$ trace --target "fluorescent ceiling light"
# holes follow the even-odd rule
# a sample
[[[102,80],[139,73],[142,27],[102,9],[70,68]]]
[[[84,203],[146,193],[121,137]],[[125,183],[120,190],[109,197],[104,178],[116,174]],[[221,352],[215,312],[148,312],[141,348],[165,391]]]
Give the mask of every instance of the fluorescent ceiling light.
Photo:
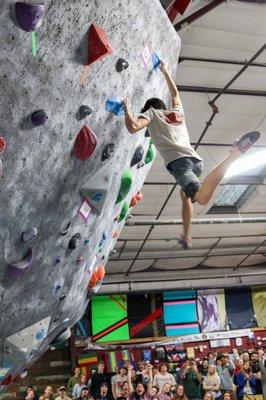
[[[253,153],[240,158],[233,163],[229,168],[226,173],[225,178],[229,178],[233,176],[238,175],[249,170],[253,170],[257,167],[262,166],[266,163],[266,150],[264,149],[265,150],[260,150]]]

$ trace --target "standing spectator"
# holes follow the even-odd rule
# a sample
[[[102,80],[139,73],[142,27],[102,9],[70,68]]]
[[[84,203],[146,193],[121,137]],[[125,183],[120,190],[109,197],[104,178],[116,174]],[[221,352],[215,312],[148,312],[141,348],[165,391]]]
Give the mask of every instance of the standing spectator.
[[[240,357],[243,361],[244,362],[248,362],[250,360],[249,353],[246,351],[245,351],[241,353]]]
[[[207,358],[204,358],[201,365],[199,369],[199,371],[203,377],[206,376],[207,376],[208,372],[209,362]]]
[[[181,374],[181,378],[183,379],[183,383],[186,395],[187,395],[190,400],[201,400],[201,388],[202,376],[198,371],[196,363],[194,360],[190,360],[186,365],[185,363],[185,367]]]
[[[124,366],[120,368],[120,373],[113,378],[115,378],[112,383],[113,385],[112,390],[113,388],[113,395],[115,399],[116,399],[122,395],[122,387],[124,383],[128,381],[127,374],[128,371],[126,367],[125,368]]]
[[[147,384],[148,384],[148,375],[149,375],[147,367],[148,363],[147,365],[144,361],[140,361],[139,363],[138,361],[138,371],[136,373],[136,382],[141,382]],[[131,372],[132,374],[132,371]]]
[[[215,362],[215,356],[213,352],[209,352],[207,355],[208,363],[210,364],[214,364]]]
[[[177,400],[188,400],[188,399],[184,391],[184,386],[182,385],[178,385],[177,387],[177,391],[176,395],[174,399]]]
[[[219,399],[221,395],[220,389],[221,383],[221,381],[216,369],[216,367],[214,364],[209,366],[208,370],[208,374],[203,379],[203,387],[204,391],[206,391],[212,394],[213,399]]]
[[[264,351],[263,350],[259,350],[258,352],[259,356],[259,362],[261,374],[262,390],[263,398],[266,399],[266,363],[264,355]]]
[[[51,386],[46,386],[46,387],[43,394],[40,398],[39,400],[53,400],[53,391]]]
[[[234,398],[231,392],[226,392],[228,391],[224,392],[222,396],[222,400],[234,400]]]
[[[73,388],[72,395],[72,399],[77,399],[81,396],[81,392],[84,387],[87,387],[86,383],[87,381],[87,376],[85,374],[81,374],[79,383],[76,383]]]
[[[74,376],[70,377],[67,384],[67,391],[68,395],[71,395],[75,384],[79,383],[80,379],[80,368],[78,367],[77,366],[74,370]]]
[[[151,395],[152,400],[153,398],[157,398],[158,392],[158,388],[156,386],[152,386],[151,389],[150,393]]]
[[[111,388],[114,399],[115,397],[115,393],[116,379],[120,372],[120,369],[117,365],[115,368],[115,376],[114,374],[111,378]]]
[[[55,400],[71,400],[70,397],[69,398],[66,394],[66,388],[65,386],[61,386],[58,390],[59,394],[58,398],[57,396]]]
[[[237,394],[237,398],[238,400],[242,400],[244,399],[244,395],[251,395],[256,394],[256,379],[254,375],[251,370],[249,362],[245,362],[241,370],[236,376]]]
[[[235,367],[232,361],[229,359],[227,354],[222,354],[219,359],[220,363],[218,364],[217,365],[217,371],[219,376],[221,380],[221,391],[223,395],[226,392],[230,392],[234,400],[236,399],[234,391],[234,384],[233,380],[234,374],[234,369]]]
[[[104,371],[105,367],[105,363],[102,361],[100,361],[97,366],[97,372],[96,372],[92,375],[91,384],[91,395],[94,399],[98,399],[100,395],[100,392],[101,384],[105,382],[105,384],[106,382],[109,388],[110,386],[110,381],[109,377]]]
[[[114,397],[110,394],[109,393],[109,387],[107,383],[105,382],[103,382],[100,387],[100,394],[99,398],[96,399],[99,400],[112,400],[113,398]]]
[[[92,376],[96,371],[95,367],[94,369],[93,367],[90,371],[90,376],[88,382],[88,386],[90,391],[91,384],[91,380]]]
[[[254,375],[256,379],[256,394],[262,394],[262,390],[261,373],[260,365],[259,360],[259,355],[257,351],[255,351],[251,353],[250,358],[250,363],[251,371]]]
[[[158,387],[159,389],[159,393],[161,393],[162,389],[164,384],[167,383],[171,386],[176,384],[176,382],[173,375],[172,374],[168,372],[168,369],[166,364],[162,364],[159,369],[160,372],[158,374],[154,376],[153,385]]]
[[[124,382],[122,386],[121,395],[117,398],[118,400],[121,399],[119,400],[125,399],[127,400],[128,399],[130,395],[129,390],[128,382]]]
[[[128,373],[128,382],[130,395],[129,400],[151,400],[151,395],[152,389],[151,391],[152,373],[152,365],[148,365],[149,379],[149,384],[147,385],[143,383],[139,382],[136,384],[135,391],[133,388],[131,380],[131,368],[129,368]],[[154,399],[156,398],[155,396]]]

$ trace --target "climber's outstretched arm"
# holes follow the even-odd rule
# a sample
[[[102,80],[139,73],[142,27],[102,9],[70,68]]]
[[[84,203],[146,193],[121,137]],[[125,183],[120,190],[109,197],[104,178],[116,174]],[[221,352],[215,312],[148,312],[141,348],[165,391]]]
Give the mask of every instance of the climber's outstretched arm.
[[[166,81],[172,98],[172,106],[174,107],[178,106],[182,106],[182,105],[178,89],[177,89],[176,85],[170,75],[167,69],[166,64],[162,61],[160,61],[160,69],[165,78]]]
[[[131,134],[133,134],[148,126],[150,122],[150,121],[145,118],[141,117],[140,117],[136,119],[133,115],[131,109],[131,105],[130,100],[126,98],[123,102],[125,113],[125,123],[128,130]]]

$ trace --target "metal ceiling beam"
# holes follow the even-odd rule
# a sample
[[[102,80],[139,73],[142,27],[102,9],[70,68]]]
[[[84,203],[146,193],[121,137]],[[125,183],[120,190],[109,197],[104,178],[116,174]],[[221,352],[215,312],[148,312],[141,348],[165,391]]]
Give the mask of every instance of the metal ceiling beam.
[[[237,60],[219,59],[206,58],[196,57],[188,57],[184,56],[186,57],[179,57],[178,63],[180,64],[181,63],[185,61],[205,62],[210,63],[226,64],[233,65],[245,65],[247,61],[248,60],[242,61]],[[255,67],[266,67],[266,63],[251,63],[250,66]]]
[[[266,223],[266,217],[243,218],[220,218],[192,219],[191,224],[195,225],[230,224],[256,223]],[[182,225],[183,223],[182,219],[164,220],[147,220],[135,221],[131,219],[125,222],[125,226],[159,226],[178,225]]]
[[[223,91],[223,88],[213,87],[200,86],[190,85],[182,85],[176,84],[177,87],[180,92],[202,93],[206,94],[207,93],[221,93],[222,90],[223,94],[232,95],[248,96],[252,96],[265,97],[266,95],[266,91],[254,90],[232,89],[226,89]]]
[[[210,3],[203,7],[174,25],[174,27],[177,32],[184,28],[193,22],[206,14],[211,11],[215,8],[227,0],[212,0]]]
[[[264,180],[266,176],[265,174],[259,174],[257,175],[243,175],[235,176],[231,178],[228,181],[220,183],[220,185],[265,185]],[[144,185],[151,186],[171,185],[171,186],[175,184],[175,182],[156,182],[147,181],[149,182],[144,182]]]

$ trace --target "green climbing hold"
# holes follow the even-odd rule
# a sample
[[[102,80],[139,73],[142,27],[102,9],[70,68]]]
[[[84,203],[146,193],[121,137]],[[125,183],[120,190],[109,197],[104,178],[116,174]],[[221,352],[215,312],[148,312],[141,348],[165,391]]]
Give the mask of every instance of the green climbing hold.
[[[156,155],[156,151],[154,146],[150,141],[149,149],[148,149],[144,162],[145,160],[145,164],[147,164],[154,160],[154,159]]]
[[[118,195],[116,200],[116,204],[122,201],[130,191],[132,185],[133,177],[131,170],[125,170],[122,176],[119,190]]]
[[[126,217],[128,213],[130,208],[128,203],[126,202],[124,203],[119,216],[118,221],[119,222],[123,221]]]

